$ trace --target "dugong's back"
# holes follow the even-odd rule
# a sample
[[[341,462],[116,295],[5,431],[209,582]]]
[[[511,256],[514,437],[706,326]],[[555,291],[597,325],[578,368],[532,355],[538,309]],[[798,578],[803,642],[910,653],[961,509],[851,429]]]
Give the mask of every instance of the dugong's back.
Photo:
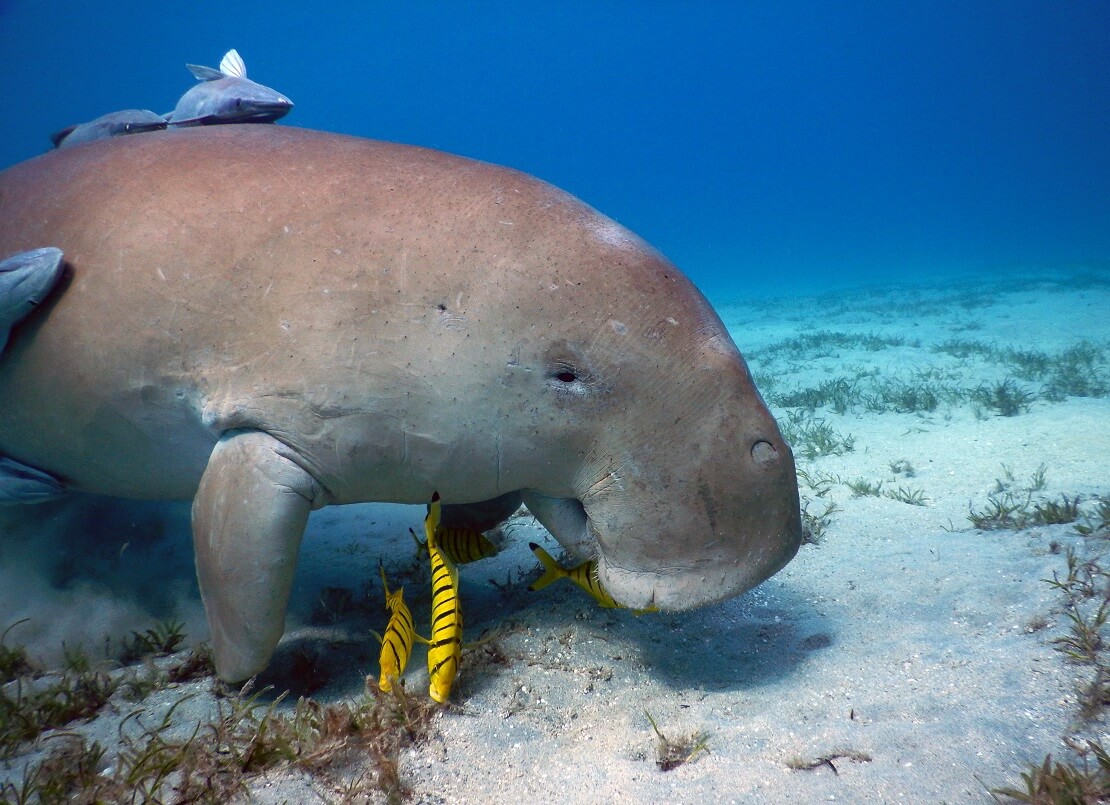
[[[413,380],[399,368],[406,358],[406,329],[447,291],[474,295],[473,316],[482,314],[481,299],[503,295],[505,283],[521,281],[501,268],[514,254],[549,245],[554,232],[573,232],[592,211],[561,191],[517,172],[424,149],[285,127],[234,126],[134,135],[44,155],[0,173],[0,257],[46,245],[63,249],[70,273],[51,300],[16,330],[0,365],[0,454],[30,464],[90,491],[140,497],[191,498],[215,441],[255,399],[276,400],[317,388],[320,408],[340,411],[351,402],[341,374],[399,393]],[[373,341],[374,372],[361,364]]]

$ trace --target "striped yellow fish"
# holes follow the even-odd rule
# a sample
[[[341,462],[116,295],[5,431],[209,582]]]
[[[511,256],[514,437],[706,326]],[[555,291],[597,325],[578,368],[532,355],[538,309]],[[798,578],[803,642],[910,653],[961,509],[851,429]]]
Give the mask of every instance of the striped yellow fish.
[[[428,655],[429,693],[432,699],[439,703],[446,703],[458,669],[461,655],[463,622],[458,593],[458,578],[456,569],[450,564],[437,544],[436,537],[441,515],[441,504],[438,492],[433,495],[425,521],[426,542],[431,564],[432,608],[432,620]]]
[[[604,608],[626,608],[616,602],[600,583],[597,576],[597,564],[595,560],[589,560],[575,567],[567,569],[559,565],[555,559],[538,544],[529,543],[529,547],[545,568],[544,573],[528,588],[536,592],[561,578],[568,578],[588,593]],[[659,611],[657,607],[652,606],[644,609],[632,610],[636,614]]]
[[[379,682],[379,689],[384,692],[391,692],[393,683],[401,679],[408,662],[414,641],[424,639],[415,633],[412,615],[403,599],[403,587],[391,593],[388,587],[383,567],[379,566],[386,598],[386,605],[391,614],[384,637],[374,632],[382,646],[379,658],[380,673]]]
[[[498,553],[498,547],[477,530],[465,528],[446,528],[440,525],[435,532],[435,543],[448,561],[455,565],[466,564],[494,556]],[[420,541],[410,527],[410,532],[419,550],[426,550],[427,544]]]

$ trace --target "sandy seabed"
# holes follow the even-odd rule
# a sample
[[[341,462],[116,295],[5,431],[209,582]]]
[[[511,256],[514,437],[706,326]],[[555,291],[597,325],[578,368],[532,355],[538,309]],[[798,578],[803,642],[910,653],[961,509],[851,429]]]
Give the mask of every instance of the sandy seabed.
[[[1092,665],[1068,661],[1057,641],[1071,634],[1067,596],[1047,580],[1067,576],[1067,552],[1095,561],[1109,545],[1094,515],[1100,496],[1110,496],[1110,277],[1063,272],[936,285],[869,289],[718,305],[719,311],[796,450],[804,509],[815,538],[785,570],[739,599],[688,614],[642,614],[601,609],[566,581],[534,594],[525,588],[539,568],[526,543],[556,544],[530,517],[516,517],[498,533],[500,555],[460,569],[468,639],[498,629],[497,638],[467,654],[449,707],[435,717],[430,739],[403,750],[398,767],[416,802],[987,802],[992,787],[1020,784],[1019,774],[1048,754],[1072,760],[1075,740],[1108,738],[1104,713],[1080,717],[1082,690],[1094,673]],[[5,523],[12,536],[0,548],[0,623],[30,619],[7,642],[26,642],[43,663],[57,662],[60,642],[97,644],[172,612],[200,639],[204,621],[190,576],[187,508],[165,510],[150,545],[108,536],[98,553],[76,552],[70,530],[92,520],[58,509]],[[367,630],[384,628],[378,560],[398,584],[415,564],[407,527],[420,524],[422,508],[370,505],[321,510],[309,522],[286,638],[266,684],[310,685],[289,671],[298,652],[314,657],[313,696],[324,701],[357,696],[376,667],[377,645]],[[98,717],[66,728],[112,747],[121,721],[139,707],[155,722],[173,706],[182,730],[214,712],[210,679],[156,692],[138,704],[116,695]],[[347,768],[318,778],[285,768],[252,779],[245,802],[339,802],[341,785],[361,772]],[[1073,523],[979,530],[968,519],[999,501],[1024,502],[1026,510],[1079,497],[1083,535]],[[647,715],[672,739],[703,735],[705,749],[669,772],[657,767],[657,738]],[[0,765],[0,779],[18,780],[48,747],[45,741]],[[428,681],[419,649],[409,667],[407,689],[421,697]],[[427,620],[427,597],[411,577],[406,591],[418,623]],[[347,607],[344,597],[324,587],[348,587],[364,606]]]

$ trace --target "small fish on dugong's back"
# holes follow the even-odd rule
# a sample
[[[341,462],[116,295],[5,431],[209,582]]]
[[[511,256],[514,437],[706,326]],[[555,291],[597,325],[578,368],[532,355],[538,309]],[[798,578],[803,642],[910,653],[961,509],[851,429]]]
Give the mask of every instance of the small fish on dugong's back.
[[[186,65],[200,83],[188,90],[179,100],[174,110],[166,116],[170,125],[176,127],[241,123],[269,123],[285,116],[293,107],[293,103],[281,93],[248,79],[245,64],[236,50],[232,49],[222,58],[219,69],[189,64]]]
[[[596,560],[596,579],[617,604],[635,609],[683,610],[736,596],[780,570],[799,549],[801,525],[794,459],[723,322],[681,271],[636,235],[567,193],[519,172],[430,150],[284,126],[204,126],[53,151],[0,172],[0,257],[49,245],[63,251],[69,277],[16,325],[0,363],[0,461],[0,499],[42,501],[64,488],[120,497],[191,500],[197,572],[219,675],[240,681],[265,668],[281,636],[301,540],[311,511],[326,505],[372,501],[424,504],[437,489],[446,503],[507,518],[521,501],[578,561]]]
[[[168,125],[165,117],[148,110],[130,109],[106,114],[86,123],[70,126],[52,134],[50,138],[56,148],[63,148],[111,137],[165,129]]]

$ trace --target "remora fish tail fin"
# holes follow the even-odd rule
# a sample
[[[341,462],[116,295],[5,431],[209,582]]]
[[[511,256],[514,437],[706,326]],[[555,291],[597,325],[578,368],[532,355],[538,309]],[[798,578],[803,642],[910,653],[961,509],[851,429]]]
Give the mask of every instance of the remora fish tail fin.
[[[247,70],[244,62],[237,50],[233,48],[226,53],[220,63],[219,69],[224,75],[243,78],[247,78]]]
[[[76,129],[78,124],[74,124],[66,127],[50,135],[50,139],[55,147],[58,147],[64,139]]]
[[[545,568],[545,572],[533,583],[528,588],[533,591],[540,590],[561,578],[567,576],[567,573],[545,549],[535,543],[529,543],[529,547]]]
[[[226,77],[221,71],[213,68],[186,63],[186,67],[198,81],[211,81],[220,79]]]

